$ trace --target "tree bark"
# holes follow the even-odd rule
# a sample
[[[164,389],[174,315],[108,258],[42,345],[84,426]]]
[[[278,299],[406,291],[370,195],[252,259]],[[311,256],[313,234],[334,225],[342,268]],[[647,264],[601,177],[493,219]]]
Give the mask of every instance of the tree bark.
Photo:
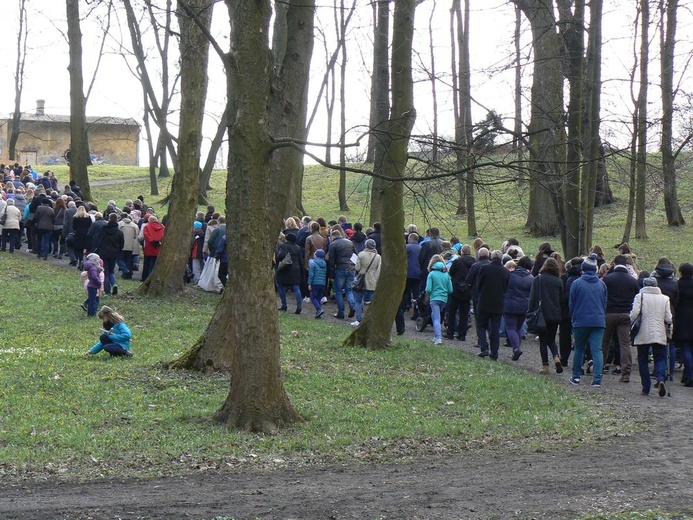
[[[11,162],[20,160],[16,153],[16,146],[20,135],[21,103],[25,75],[24,73],[27,51],[27,39],[28,33],[27,26],[28,22],[27,19],[26,0],[19,0],[19,16],[17,34],[17,58],[14,77],[15,83],[15,87],[14,110],[11,118],[10,127],[10,135],[8,141],[8,157]]]
[[[70,117],[71,153],[70,164],[72,178],[80,188],[86,200],[93,200],[90,188],[87,166],[91,163],[90,159],[87,132],[85,100],[83,89],[82,51],[82,37],[80,23],[79,0],[66,0],[69,52],[70,98]]]
[[[677,16],[678,0],[660,0],[660,11],[662,19],[660,37],[661,61],[662,132],[661,148],[662,162],[662,174],[664,189],[664,202],[668,225],[677,226],[685,224],[678,199],[675,161],[672,144],[673,136],[674,88],[673,84],[675,40],[677,24]]]
[[[207,69],[209,54],[209,41],[199,23],[208,31],[211,24],[213,10],[208,0],[178,0],[178,15],[180,30],[181,79],[181,105],[178,144],[178,161],[172,183],[166,235],[154,270],[140,287],[139,293],[154,297],[175,295],[183,291],[185,269],[190,257],[190,246],[194,219],[198,204],[200,151],[202,139],[202,127],[207,89]],[[184,10],[183,3],[196,14],[197,22]]]
[[[514,43],[515,49],[515,77],[514,100],[515,111],[514,126],[513,148],[516,153],[517,161],[522,163],[523,159],[523,145],[521,137],[523,127],[522,120],[522,75],[521,52],[521,10],[516,5],[515,10],[515,22]]]
[[[211,143],[207,159],[200,175],[199,188],[199,200],[200,204],[206,204],[212,174],[216,160],[217,155],[221,147],[221,145],[228,129],[228,117],[225,111],[220,120],[214,137]]]
[[[339,45],[341,49],[340,76],[340,139],[339,160],[340,167],[338,196],[340,212],[345,212],[349,210],[346,193],[346,150],[345,146],[346,134],[346,85],[347,63],[346,32],[348,23],[345,17],[345,11],[344,0],[340,0],[339,19],[338,29]]]
[[[382,206],[384,210],[382,222],[382,240],[383,262],[376,291],[368,312],[360,324],[345,341],[345,345],[356,345],[372,349],[382,349],[389,345],[392,326],[398,308],[401,302],[406,278],[406,254],[402,231],[404,227],[403,194],[403,183],[399,180],[405,173],[408,143],[416,115],[413,103],[413,85],[411,63],[415,5],[415,0],[396,0],[393,31],[392,62],[392,106],[386,126],[384,159],[380,171],[386,177],[382,184]]]
[[[371,105],[369,143],[369,151],[372,155],[374,170],[378,169],[384,159],[384,154],[387,129],[385,127],[389,114],[390,103],[389,98],[389,61],[388,54],[390,9],[389,0],[378,0],[373,8],[377,7],[377,23],[374,27],[375,32],[374,45],[374,60],[371,90]],[[383,188],[381,179],[373,177],[371,181],[370,214],[370,223],[382,221],[382,209],[381,205]]]
[[[531,235],[538,236],[556,235],[559,231],[559,197],[563,176],[563,166],[565,162],[565,138],[563,104],[563,71],[562,40],[556,30],[556,22],[553,10],[553,4],[544,0],[512,0],[518,5],[530,22],[534,49],[534,68],[531,98],[531,120],[529,130],[530,135],[528,148],[533,171],[530,177],[530,197],[526,227]]]
[[[649,33],[650,18],[649,13],[649,0],[640,0],[641,32],[640,61],[640,85],[638,99],[637,157],[635,215],[635,237],[639,239],[647,239],[645,212],[646,208],[647,150],[647,107],[648,92]]]

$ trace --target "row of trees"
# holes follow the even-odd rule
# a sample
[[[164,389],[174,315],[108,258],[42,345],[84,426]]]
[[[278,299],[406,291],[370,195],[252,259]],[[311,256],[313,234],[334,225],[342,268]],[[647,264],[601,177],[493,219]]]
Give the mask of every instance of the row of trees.
[[[271,237],[279,233],[282,216],[301,209],[302,167],[310,122],[308,90],[316,31],[313,0],[256,1],[226,0],[226,22],[229,45],[225,49],[214,31],[212,0],[143,1],[138,12],[130,0],[123,0],[136,74],[142,82],[146,132],[152,144],[155,139],[148,122],[151,118],[158,130],[157,146],[149,145],[150,170],[155,191],[155,169],[169,154],[175,170],[169,202],[169,225],[159,261],[141,292],[152,297],[180,293],[187,251],[177,245],[187,242],[198,202],[204,198],[211,169],[200,169],[202,130],[208,76],[223,74],[208,67],[210,45],[221,59],[226,80],[227,104],[213,141],[220,144],[225,130],[228,138],[227,205],[229,242],[229,286],[200,341],[171,366],[201,370],[228,370],[231,374],[231,391],[215,418],[234,427],[267,432],[300,420],[281,384],[279,323],[274,304]],[[468,233],[476,234],[474,193],[481,181],[477,169],[495,166],[508,182],[528,182],[530,197],[527,226],[536,235],[560,234],[566,256],[585,252],[591,243],[593,212],[599,192],[608,194],[608,181],[603,170],[605,147],[601,133],[602,53],[602,0],[513,0],[516,9],[515,122],[512,129],[506,128],[501,117],[491,111],[482,124],[474,125],[470,33],[473,23],[469,0],[450,1],[450,77],[455,134],[446,141],[436,133],[412,136],[417,114],[414,105],[414,0],[374,1],[370,121],[367,129],[369,168],[351,168],[372,177],[371,219],[383,222],[383,268],[380,285],[367,316],[346,342],[370,348],[385,348],[406,277],[402,239],[404,182],[424,182],[436,178],[453,178],[457,188],[457,213],[467,215]],[[650,1],[639,0],[638,23],[641,46],[633,72],[639,71],[639,92],[633,99],[631,206],[635,213],[636,236],[646,236],[644,213],[647,158],[647,102]],[[677,201],[673,128],[675,35],[678,1],[659,1],[662,60],[662,136],[670,140],[662,149],[667,214],[672,225],[684,223]],[[335,50],[326,49],[327,69],[320,90],[330,113],[339,97],[340,139],[321,144],[340,148],[339,165],[328,165],[341,173],[339,205],[346,208],[344,176],[347,169],[346,91],[347,35],[352,14],[361,6],[335,2]],[[73,146],[73,167],[80,186],[89,184],[81,153],[89,150],[83,136],[84,99],[80,64],[78,0],[66,0],[70,24]],[[532,64],[529,125],[522,126],[521,24],[524,17],[530,23]],[[407,169],[411,138],[431,152],[421,175]],[[175,33],[173,12],[178,26],[179,74],[168,74],[170,36]],[[430,85],[435,107],[441,78],[435,68],[435,47],[429,31]],[[171,105],[175,89],[181,90],[177,137],[169,130]],[[141,28],[147,20],[155,36],[157,53],[147,55]],[[515,151],[502,153],[491,145],[497,135],[515,143]],[[158,54],[162,75],[157,83],[148,69]]]

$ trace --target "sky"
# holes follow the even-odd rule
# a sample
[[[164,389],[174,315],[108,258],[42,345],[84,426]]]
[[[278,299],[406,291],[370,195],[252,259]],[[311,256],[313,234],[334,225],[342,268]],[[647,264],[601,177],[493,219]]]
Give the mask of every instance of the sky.
[[[514,72],[512,68],[514,8],[507,0],[472,0],[471,31],[472,90],[475,101],[473,119],[477,122],[485,116],[487,109],[494,109],[506,118],[506,125],[512,127]],[[65,2],[52,0],[26,0],[29,7],[29,46],[21,111],[34,112],[37,99],[45,99],[47,114],[69,114],[68,50],[66,37]],[[451,136],[453,132],[452,105],[449,87],[450,50],[449,21],[449,2],[426,0],[416,9],[415,58],[417,124],[414,133],[428,133],[432,127],[432,103],[430,81],[426,80],[421,64],[430,67],[429,24],[433,28],[436,69],[443,75],[438,83],[440,134]],[[624,80],[633,64],[632,23],[633,0],[612,0],[605,2],[604,35],[604,131],[616,141],[623,132],[631,104],[629,86]],[[118,49],[120,41],[129,41],[126,31],[118,27],[115,17],[112,35],[108,37],[87,107],[87,115],[129,117],[141,121],[142,92],[138,81],[133,75]],[[359,8],[349,31],[347,87],[348,126],[355,128],[350,137],[355,137],[368,119],[368,110],[371,31],[371,9],[365,0],[359,0]],[[16,29],[5,23],[6,37],[0,40],[0,73],[4,79],[0,84],[0,113],[8,114],[13,110],[16,39],[11,36]],[[206,106],[209,117],[204,131],[206,142],[212,138],[215,128],[214,121],[223,108],[225,92],[225,80],[220,60],[212,51],[210,55],[209,90]],[[92,17],[82,22],[85,82],[90,82],[98,59],[102,32],[99,24]],[[683,0],[681,8],[678,49],[681,63],[691,48],[691,14],[685,7],[693,1]],[[315,96],[323,75],[325,48],[319,36],[315,46],[311,76],[311,99]],[[333,43],[333,17],[332,2],[318,2],[317,23],[327,36],[329,52]],[[215,31],[223,48],[228,41],[228,23],[226,10],[221,2],[215,15]],[[321,112],[311,130],[309,140],[324,141],[325,118]],[[3,11],[9,11],[4,20],[15,20],[18,0],[3,0]],[[651,65],[651,98],[659,97],[657,65]],[[532,65],[528,61],[523,80],[526,89],[530,86]],[[523,54],[530,55],[529,33],[522,38]],[[528,99],[525,99],[525,118],[529,120]],[[658,43],[654,41],[652,53],[658,52]],[[146,161],[144,143],[140,155]]]

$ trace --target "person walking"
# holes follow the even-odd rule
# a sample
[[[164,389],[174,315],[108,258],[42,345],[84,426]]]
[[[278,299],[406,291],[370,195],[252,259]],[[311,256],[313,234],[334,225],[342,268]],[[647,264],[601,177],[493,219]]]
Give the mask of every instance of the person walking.
[[[478,357],[488,357],[492,360],[497,360],[500,340],[500,327],[504,304],[505,296],[508,286],[510,273],[502,264],[502,252],[498,250],[493,250],[490,256],[490,262],[479,269],[478,276],[478,291],[479,295],[478,306],[478,312],[479,322],[476,329],[480,333],[479,340],[480,352]],[[488,341],[485,335],[488,329]]]
[[[445,265],[441,255],[437,254],[431,257],[427,271],[428,273],[425,290],[429,297],[431,311],[431,315],[434,331],[434,338],[433,343],[437,345],[442,343],[442,336],[441,317],[449,296],[453,291],[452,281],[445,269]]]
[[[601,387],[603,368],[603,360],[602,349],[598,347],[602,342],[604,333],[607,297],[607,288],[597,275],[597,255],[593,253],[584,260],[581,267],[582,273],[580,277],[571,284],[569,299],[569,309],[572,321],[572,327],[575,340],[572,374],[569,382],[575,385],[580,384],[585,351],[587,344],[591,346],[594,368],[592,387]]]
[[[663,294],[657,284],[657,278],[649,277],[643,280],[643,287],[634,299],[630,316],[631,323],[640,318],[640,328],[632,343],[637,349],[638,368],[640,375],[643,395],[649,395],[651,387],[649,364],[649,353],[651,348],[653,354],[656,382],[655,386],[658,390],[658,395],[663,398],[666,394],[665,382],[666,376],[666,349],[672,330],[672,315],[668,296]]]
[[[689,263],[684,263],[679,266],[680,277],[678,280],[679,295],[674,316],[673,337],[674,342],[681,351],[684,368],[682,383],[687,387],[693,387],[693,264]]]
[[[518,259],[517,265],[510,271],[507,291],[505,296],[503,312],[506,334],[513,351],[512,360],[517,361],[522,354],[521,345],[521,333],[520,331],[525,320],[529,305],[531,293],[533,288],[533,277],[530,271],[532,267],[532,261],[530,257],[524,256]]]
[[[549,361],[548,354],[550,350],[556,373],[563,373],[563,366],[558,353],[558,347],[555,340],[556,335],[562,316],[561,303],[563,299],[564,283],[560,276],[560,269],[557,261],[553,258],[547,258],[544,262],[538,276],[534,278],[529,299],[529,311],[534,311],[541,301],[541,310],[546,326],[538,330],[540,353],[542,365],[539,374],[549,374]]]
[[[355,309],[355,321],[350,324],[357,327],[363,319],[363,312],[364,300],[370,301],[376,288],[380,272],[381,262],[381,257],[377,252],[375,240],[369,238],[365,242],[365,248],[362,252],[358,253],[355,269],[356,276],[362,276],[364,280],[363,290],[358,290],[354,289]]]

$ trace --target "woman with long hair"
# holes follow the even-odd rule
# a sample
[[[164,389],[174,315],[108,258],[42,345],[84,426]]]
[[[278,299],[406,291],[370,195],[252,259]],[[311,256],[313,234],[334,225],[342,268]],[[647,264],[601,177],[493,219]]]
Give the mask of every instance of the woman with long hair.
[[[548,351],[551,351],[552,359],[557,373],[563,373],[563,366],[558,353],[558,348],[555,339],[558,328],[562,318],[562,310],[561,303],[563,299],[564,284],[560,277],[560,269],[555,259],[550,257],[545,260],[538,276],[533,280],[529,303],[529,311],[534,311],[541,303],[541,310],[546,326],[538,329],[539,343],[542,366],[539,374],[549,374],[549,364]]]
[[[71,241],[77,263],[78,270],[81,270],[83,266],[84,256],[84,251],[89,245],[88,231],[92,224],[92,217],[88,214],[84,205],[79,205],[73,219],[72,225],[74,235]]]

